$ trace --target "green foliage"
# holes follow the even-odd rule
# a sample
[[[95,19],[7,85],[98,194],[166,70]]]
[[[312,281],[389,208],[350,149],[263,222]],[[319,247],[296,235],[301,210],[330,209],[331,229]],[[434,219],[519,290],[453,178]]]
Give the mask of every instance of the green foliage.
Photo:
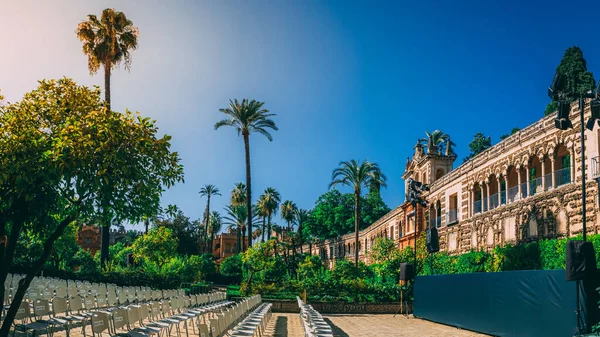
[[[354,232],[354,197],[352,193],[343,194],[337,190],[331,190],[319,196],[310,217],[303,227],[303,236],[308,237],[316,237],[322,239],[335,237]],[[360,205],[361,207],[361,217],[360,228],[364,229],[390,211],[389,207],[385,204],[378,193],[370,193],[365,197],[361,197]]]
[[[172,218],[158,219],[153,226],[167,228],[172,231],[172,235],[178,239],[177,249],[177,253],[183,255],[196,255],[200,254],[201,235],[204,229],[201,225],[200,221],[196,220],[191,220],[180,210],[176,210]]]
[[[220,273],[227,276],[237,277],[241,278],[242,274],[242,260],[240,254],[236,254],[224,259],[221,263],[220,268]]]
[[[510,134],[504,134],[500,136],[500,139],[503,140],[509,137],[510,136],[515,134],[519,132],[521,128],[515,127],[513,129],[512,127]]]
[[[596,82],[592,73],[587,70],[586,60],[584,59],[582,50],[578,46],[573,46],[566,50],[561,61],[556,69],[556,72],[560,73],[563,77],[561,84],[558,90],[569,95],[569,98],[571,102],[575,101],[579,96],[581,94],[596,88]],[[553,99],[545,109],[544,113],[546,117],[557,110],[557,104]]]
[[[135,259],[148,266],[152,265],[156,265],[159,271],[169,260],[176,256],[177,252],[178,239],[173,236],[171,229],[164,227],[158,227],[151,230],[146,234],[141,236],[133,243],[132,248]]]
[[[487,137],[483,134],[481,132],[477,132],[474,136],[473,140],[469,144],[470,154],[462,160],[465,162],[469,160],[478,154],[491,147],[491,137]]]

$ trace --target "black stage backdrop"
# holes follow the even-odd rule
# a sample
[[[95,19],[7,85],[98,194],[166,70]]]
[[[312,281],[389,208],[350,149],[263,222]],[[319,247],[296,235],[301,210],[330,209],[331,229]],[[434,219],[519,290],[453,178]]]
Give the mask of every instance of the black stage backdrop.
[[[572,336],[577,332],[576,307],[576,282],[566,282],[564,269],[553,271],[511,271],[507,272],[422,276],[416,277],[414,290],[415,298],[414,313],[417,317],[453,326],[497,336],[526,336],[563,337]]]

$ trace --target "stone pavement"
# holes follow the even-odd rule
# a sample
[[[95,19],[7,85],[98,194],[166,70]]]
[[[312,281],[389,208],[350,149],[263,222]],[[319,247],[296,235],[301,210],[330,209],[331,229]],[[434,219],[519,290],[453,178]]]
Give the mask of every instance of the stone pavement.
[[[487,335],[480,334],[419,319],[382,314],[377,315],[361,314],[346,315],[342,314],[335,315],[323,315],[332,328],[336,337],[344,337],[348,336],[355,337],[369,336],[378,337],[477,337],[482,337]],[[269,327],[265,335],[269,337],[282,337],[284,336],[303,337],[303,331],[298,314],[291,314],[275,313],[269,323]]]

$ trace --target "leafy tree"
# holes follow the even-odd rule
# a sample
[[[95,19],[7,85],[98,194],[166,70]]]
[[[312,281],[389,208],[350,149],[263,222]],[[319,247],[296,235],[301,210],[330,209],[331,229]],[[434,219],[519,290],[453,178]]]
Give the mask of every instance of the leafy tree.
[[[586,60],[584,59],[582,50],[578,46],[573,46],[566,50],[561,61],[556,69],[556,72],[560,73],[563,77],[560,83],[559,91],[570,94],[571,102],[575,101],[581,94],[596,88],[596,82],[592,73],[587,70]],[[547,116],[553,113],[557,110],[557,104],[553,99],[547,106],[544,112],[545,116]]]
[[[216,195],[221,195],[219,190],[216,186],[209,184],[207,185],[206,185],[202,188],[201,189],[199,193],[201,197],[206,195],[207,199],[207,203],[206,208],[204,213],[204,217],[203,221],[204,225],[205,233],[208,233],[208,229],[210,222],[210,202],[211,196]],[[203,251],[206,252],[206,250]]]
[[[340,162],[340,166],[332,171],[332,181],[328,187],[331,188],[339,184],[346,185],[352,187],[354,191],[354,197],[355,203],[354,207],[355,215],[355,263],[358,267],[359,245],[359,227],[361,211],[360,203],[361,199],[361,189],[370,186],[373,182],[373,180],[379,180],[378,184],[383,187],[386,187],[386,178],[377,164],[366,161],[359,163],[352,159],[350,162]]]
[[[184,214],[181,210],[177,210],[175,215],[171,218],[162,219],[155,222],[154,228],[162,227],[169,228],[171,231],[173,236],[178,239],[177,252],[182,255],[197,255],[201,253],[199,248],[202,239],[201,230],[202,227],[200,221],[196,220],[192,220]]]
[[[225,114],[227,118],[220,121],[215,124],[215,131],[223,126],[229,126],[235,128],[238,133],[242,135],[245,149],[246,175],[246,208],[248,211],[247,223],[248,235],[248,247],[252,247],[252,221],[253,219],[252,212],[250,153],[249,136],[251,132],[259,133],[267,137],[268,141],[272,141],[272,137],[268,130],[269,129],[277,131],[277,127],[271,118],[276,115],[269,113],[269,110],[263,108],[264,102],[244,99],[240,102],[236,99],[231,101],[228,108],[220,109],[221,112]]]
[[[100,20],[96,16],[91,14],[87,16],[87,20],[80,23],[77,28],[76,33],[81,42],[83,42],[83,53],[87,55],[88,59],[88,68],[91,74],[95,74],[102,66],[104,70],[105,90],[105,101],[109,112],[111,108],[111,91],[110,82],[111,72],[114,67],[124,63],[126,69],[129,70],[131,63],[131,55],[130,50],[135,50],[137,46],[139,31],[133,24],[131,20],[127,19],[124,13],[107,8],[102,12]],[[102,264],[108,260],[109,230],[104,230],[102,236],[102,243],[101,256]],[[111,222],[102,224],[106,227],[110,229]]]
[[[487,137],[480,132],[479,132],[474,135],[474,139],[469,143],[470,154],[466,157],[462,160],[465,162],[487,149],[491,147],[491,137]]]
[[[157,138],[158,130],[152,121],[127,112],[123,114],[110,111],[103,107],[99,90],[76,85],[72,80],[63,79],[56,81],[41,81],[38,89],[26,94],[21,102],[0,107],[0,212],[0,237],[8,235],[7,246],[0,245],[0,284],[4,282],[12,264],[18,239],[23,230],[31,230],[44,238],[42,252],[18,287],[0,330],[0,336],[6,337],[19,305],[35,274],[39,272],[51,254],[55,243],[68,225],[76,221],[84,222],[112,218],[114,223],[126,221],[137,222],[149,210],[157,207],[164,186],[168,187],[182,179],[183,172],[177,153],[170,153],[169,135]],[[0,286],[0,298],[5,289]]]
[[[312,255],[310,256],[306,256],[303,261],[299,263],[298,268],[297,275],[298,273],[299,278],[303,279],[319,277],[324,267],[320,256],[316,255]]]
[[[270,267],[275,263],[276,259],[271,253],[274,249],[275,241],[269,240],[263,243],[259,243],[253,247],[249,247],[246,251],[242,253],[242,263],[244,267],[248,272],[247,278],[245,281],[245,292],[251,293],[253,280],[254,276],[258,273]]]
[[[237,277],[241,278],[242,274],[242,261],[241,254],[236,254],[226,258],[221,262],[220,269],[221,274],[226,276]]]
[[[132,248],[135,259],[143,259],[147,262],[156,263],[160,269],[170,259],[177,255],[177,250],[178,242],[177,238],[173,237],[172,231],[165,227],[161,226],[151,230],[146,234],[140,237],[133,243]]]
[[[505,134],[500,136],[500,139],[503,140],[509,137],[510,136],[515,134],[519,132],[520,130],[520,128],[514,127],[513,129],[512,127],[510,134]]]

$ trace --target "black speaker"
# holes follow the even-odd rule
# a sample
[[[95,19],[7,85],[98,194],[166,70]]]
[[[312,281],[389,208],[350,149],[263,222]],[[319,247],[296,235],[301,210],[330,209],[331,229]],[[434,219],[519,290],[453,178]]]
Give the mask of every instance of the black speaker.
[[[566,281],[573,281],[581,280],[593,276],[596,270],[596,261],[594,248],[591,242],[586,242],[579,240],[568,240],[566,248]]]
[[[413,279],[414,277],[414,265],[411,263],[401,263],[400,268],[400,280],[403,281],[408,281]]]
[[[434,253],[439,251],[439,241],[438,232],[436,227],[431,227],[433,228],[428,228],[426,234],[426,245],[428,253]]]

